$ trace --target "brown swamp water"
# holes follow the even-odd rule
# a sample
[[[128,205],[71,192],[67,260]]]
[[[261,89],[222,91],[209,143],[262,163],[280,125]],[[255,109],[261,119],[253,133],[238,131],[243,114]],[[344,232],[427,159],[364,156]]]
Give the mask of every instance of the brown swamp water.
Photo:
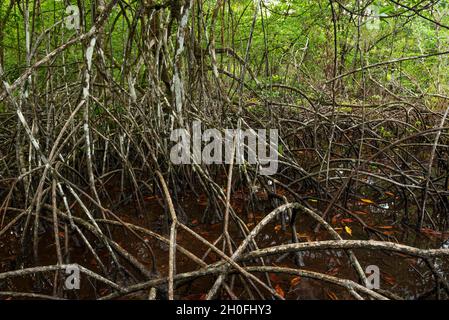
[[[354,250],[363,268],[372,265],[379,266],[381,274],[381,288],[386,289],[406,299],[415,299],[434,288],[435,282],[424,262],[419,259],[379,251]],[[369,225],[381,230],[393,241],[421,248],[438,248],[446,235],[431,233],[418,233],[413,229],[397,223],[398,211],[393,201],[372,205],[356,201],[347,208],[354,214],[359,216]],[[271,273],[269,277],[274,287],[288,299],[351,299],[350,295],[339,287],[315,280]],[[303,251],[304,269],[350,279],[358,280],[348,261],[347,255],[340,250]],[[138,217],[133,205],[123,205],[116,213],[122,220],[164,234],[164,211],[156,197],[147,196],[144,210],[148,217]],[[204,199],[198,199],[192,194],[187,194],[180,201],[189,218],[188,225],[200,235],[212,242],[222,233],[222,224],[201,224],[206,205]],[[30,292],[53,295],[54,272],[43,275],[11,279],[0,283],[0,291]],[[132,234],[121,227],[111,227],[113,239],[150,269],[151,259],[147,247]],[[0,273],[17,269],[17,260],[19,253],[19,232],[11,232],[0,238]],[[367,234],[353,217],[344,213],[335,213],[331,223],[344,239],[369,239]],[[292,235],[289,228],[283,231],[278,220],[266,227],[256,240],[260,248],[289,243]],[[93,256],[73,233],[70,238],[70,263],[77,263],[96,272],[102,273]],[[186,284],[176,290],[178,299],[202,299],[214,282],[215,277],[203,277]],[[94,299],[109,293],[108,287],[82,276],[81,290],[66,292],[66,297],[73,299]],[[315,222],[305,215],[299,215],[296,221],[297,232],[301,241],[332,240],[324,230],[314,233]],[[52,228],[42,232],[39,244],[40,265],[49,265],[56,264],[56,255]],[[250,229],[271,210],[267,206],[248,215],[242,213],[244,198],[242,191],[234,195],[233,206]],[[157,269],[161,275],[167,275],[168,257],[168,247],[147,236],[143,236],[151,246],[157,258]],[[179,230],[177,240],[179,244],[199,257],[203,256],[207,248],[185,232]],[[268,265],[296,268],[292,255],[268,257],[266,261]],[[180,252],[177,256],[177,273],[193,271],[199,267]],[[141,280],[137,273],[125,277],[117,274],[112,276],[119,284],[128,285],[133,283],[133,275]],[[111,265],[111,259],[108,252],[104,247],[97,251],[105,265]],[[234,292],[241,298],[247,298],[241,283],[237,279]],[[234,240],[238,245],[243,239],[234,227],[230,230]],[[210,264],[219,260],[215,254],[211,252],[204,261]],[[137,293],[123,298],[128,299],[144,299],[147,293]],[[449,261],[443,261],[439,264],[442,272],[448,274],[449,268]],[[60,231],[60,241],[64,245],[64,234]],[[345,226],[350,228],[352,236],[345,231]],[[310,205],[319,206],[318,202],[312,200]],[[426,298],[434,299],[436,295],[430,295]],[[8,299],[8,296],[0,296],[0,299]],[[230,297],[222,296],[224,300]],[[100,245],[92,239],[94,244]],[[157,297],[163,299],[164,295]]]

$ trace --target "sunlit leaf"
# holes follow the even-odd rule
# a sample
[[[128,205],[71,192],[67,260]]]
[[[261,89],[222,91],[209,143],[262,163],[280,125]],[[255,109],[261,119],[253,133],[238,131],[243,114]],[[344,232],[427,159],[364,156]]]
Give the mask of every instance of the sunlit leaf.
[[[345,232],[351,236],[352,236],[352,229],[350,227],[346,226],[344,228]]]
[[[363,202],[363,203],[370,204],[375,204],[375,202],[371,201],[373,200],[363,198],[359,200]]]

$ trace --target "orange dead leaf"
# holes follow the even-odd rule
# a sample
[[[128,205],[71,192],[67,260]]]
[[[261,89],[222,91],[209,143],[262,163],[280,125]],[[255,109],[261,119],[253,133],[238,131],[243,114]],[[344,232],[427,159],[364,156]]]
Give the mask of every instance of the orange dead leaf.
[[[205,300],[206,296],[206,294],[192,294],[187,296],[183,299],[188,300]]]
[[[279,284],[275,286],[275,290],[278,294],[284,298],[285,298],[285,293],[284,291]]]
[[[342,215],[340,214],[336,214],[338,215],[333,216],[331,221],[333,225],[336,225],[339,217]]]
[[[99,290],[100,295],[103,295],[101,296],[106,295],[109,291],[109,289],[105,288]]]
[[[293,288],[297,286],[301,281],[301,277],[297,276],[299,277],[295,277],[290,281],[290,285],[292,289]]]
[[[394,285],[396,282],[395,278],[391,275],[387,274],[384,274],[383,277],[384,281],[388,283],[390,285]]]
[[[297,237],[300,239],[304,239],[308,242],[311,242],[312,240],[310,236],[305,233],[297,233]]]
[[[339,272],[340,268],[339,267],[335,267],[330,269],[325,273],[332,276],[334,276]]]
[[[272,273],[269,275],[270,280],[275,283],[281,282],[280,281],[280,280],[276,274]]]
[[[421,227],[420,232],[425,234],[429,236],[433,236],[438,237],[442,235],[442,233],[429,228],[422,228]]]
[[[157,200],[159,199],[160,201],[161,197],[158,195],[154,195],[152,196],[148,196],[144,197],[144,200],[147,201]]]
[[[207,231],[202,231],[204,230],[198,232],[201,236],[205,238],[209,237],[211,233]]]

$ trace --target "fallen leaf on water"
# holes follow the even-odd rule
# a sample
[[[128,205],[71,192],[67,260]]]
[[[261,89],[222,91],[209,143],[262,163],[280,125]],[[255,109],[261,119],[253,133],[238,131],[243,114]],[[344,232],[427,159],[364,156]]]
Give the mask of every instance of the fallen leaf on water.
[[[109,289],[105,288],[101,289],[100,289],[99,293],[101,294],[99,295],[103,295],[102,296],[107,294],[108,292],[109,294]]]
[[[375,202],[369,199],[368,199],[363,198],[359,200],[363,202],[363,203],[370,204],[375,204]]]
[[[442,235],[442,233],[438,231],[433,230],[429,228],[422,228],[421,227],[420,232],[430,236],[438,236],[438,237]]]
[[[272,273],[269,275],[270,280],[275,283],[278,283],[280,280],[276,274]]]
[[[283,268],[290,268],[291,266],[287,263],[273,263],[273,266]]]
[[[395,278],[391,275],[387,274],[384,274],[383,277],[384,281],[388,283],[390,285],[394,285],[396,282]]]
[[[350,235],[351,237],[352,235],[352,229],[350,227],[346,226],[344,228],[346,233]]]
[[[266,191],[258,191],[257,193],[256,191],[256,196],[261,200],[268,200],[268,195]]]
[[[295,277],[290,281],[290,285],[292,289],[293,288],[297,286],[301,281],[301,277],[297,276],[299,277]]]
[[[333,225],[337,224],[338,219],[341,215],[342,214],[338,214],[334,216],[333,216],[331,221]]]
[[[203,237],[209,237],[210,236],[210,232],[205,231],[202,231],[198,233]]]
[[[333,276],[337,274],[339,272],[340,268],[339,267],[336,267],[332,268],[327,271],[326,270],[326,274]]]
[[[275,286],[275,290],[278,294],[284,298],[285,298],[285,293],[284,291],[279,284]]]

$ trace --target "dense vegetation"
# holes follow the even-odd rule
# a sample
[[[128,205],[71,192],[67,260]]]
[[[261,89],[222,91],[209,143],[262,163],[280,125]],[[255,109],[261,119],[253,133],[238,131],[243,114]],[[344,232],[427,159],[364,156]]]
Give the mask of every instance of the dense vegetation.
[[[441,244],[448,237],[449,213],[449,106],[449,2],[445,0],[148,0],[137,1],[117,0],[0,0],[0,297],[65,298],[96,298],[139,297],[212,299],[302,298],[409,299],[449,297],[448,248]],[[258,164],[239,163],[175,165],[170,158],[173,129],[190,128],[193,121],[201,121],[204,128],[279,129],[278,168],[276,175],[262,176]],[[64,291],[65,268],[78,263],[85,280],[80,291]],[[381,288],[367,287],[366,266],[380,266]],[[71,5],[79,9],[79,27],[73,11],[65,10]]]

